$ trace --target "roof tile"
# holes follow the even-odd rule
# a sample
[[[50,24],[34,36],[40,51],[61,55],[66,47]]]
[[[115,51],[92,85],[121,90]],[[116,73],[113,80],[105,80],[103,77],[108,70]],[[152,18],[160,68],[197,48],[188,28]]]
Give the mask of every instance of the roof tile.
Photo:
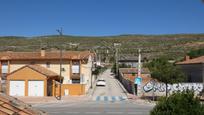
[[[45,56],[41,56],[41,53],[39,52],[1,52],[0,55],[0,60],[25,60],[25,59],[29,60],[33,60],[38,59],[36,60],[41,60],[48,59],[46,60],[53,59],[60,59],[60,52],[58,51],[54,51],[56,52],[45,52]],[[90,56],[88,55],[92,55],[93,54],[89,51],[62,51],[62,59],[86,59]]]
[[[44,75],[48,78],[54,77],[58,77],[60,76],[56,73],[46,68],[36,64],[29,64],[31,65],[26,65],[8,74],[9,77],[12,73],[13,74],[18,71],[22,69],[27,67],[35,71]]]
[[[36,64],[32,64],[34,65],[28,65],[26,66],[38,72],[47,76],[47,77],[51,77],[60,76],[58,74],[50,70],[49,70],[46,68]]]
[[[177,64],[193,64],[204,63],[204,56],[202,56],[188,60],[187,60],[180,62],[175,63]]]
[[[47,114],[43,112],[38,110],[34,109],[28,105],[17,99],[7,95],[0,93],[0,115],[11,115],[15,114],[22,115],[45,115]]]

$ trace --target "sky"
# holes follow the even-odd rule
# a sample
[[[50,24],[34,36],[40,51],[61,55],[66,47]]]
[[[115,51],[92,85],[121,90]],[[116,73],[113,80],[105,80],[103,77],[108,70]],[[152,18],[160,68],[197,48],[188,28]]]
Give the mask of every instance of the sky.
[[[56,30],[62,27],[64,35],[85,36],[107,36],[129,34],[168,34],[191,33],[204,33],[204,2],[201,0],[0,0],[0,36],[25,36],[30,37],[35,36],[50,35],[54,35],[58,34]]]

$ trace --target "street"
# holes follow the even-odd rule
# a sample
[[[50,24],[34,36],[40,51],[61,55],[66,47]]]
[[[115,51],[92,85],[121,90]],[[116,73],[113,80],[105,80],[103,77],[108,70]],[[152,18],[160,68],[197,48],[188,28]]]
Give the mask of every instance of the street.
[[[105,71],[99,78],[103,78],[106,82],[106,86],[105,87],[103,86],[96,86],[96,87],[93,94],[93,100],[100,101],[113,101],[122,100],[126,100],[127,98],[126,94],[122,87],[123,87],[122,84],[119,84],[119,80],[118,82],[114,77],[115,76],[112,76],[110,71],[112,70],[109,69]]]
[[[74,102],[59,102],[55,103],[39,104],[34,104],[33,106],[47,112],[51,115],[148,115],[150,110],[152,109],[154,105],[152,104],[144,103],[140,102],[140,103],[134,100],[128,100],[126,94],[121,85],[112,75],[111,77],[110,69],[107,69],[100,77],[100,78],[104,78],[106,81],[106,85],[105,87],[101,86],[96,86],[93,92],[93,94],[94,95],[87,97],[90,99],[81,101],[79,100],[73,103]]]

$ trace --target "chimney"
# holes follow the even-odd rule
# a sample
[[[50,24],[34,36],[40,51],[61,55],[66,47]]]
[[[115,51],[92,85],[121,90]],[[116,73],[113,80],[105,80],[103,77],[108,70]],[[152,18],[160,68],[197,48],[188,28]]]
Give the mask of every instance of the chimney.
[[[41,50],[41,57],[44,57],[45,55],[45,49],[43,47]]]
[[[190,60],[190,56],[186,55],[185,57],[185,61],[186,61]]]

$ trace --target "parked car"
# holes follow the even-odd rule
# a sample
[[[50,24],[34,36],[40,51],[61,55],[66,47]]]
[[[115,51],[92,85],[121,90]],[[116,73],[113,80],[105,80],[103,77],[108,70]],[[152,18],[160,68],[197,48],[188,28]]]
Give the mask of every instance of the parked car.
[[[97,80],[96,86],[106,86],[106,83],[104,79],[101,79]]]

